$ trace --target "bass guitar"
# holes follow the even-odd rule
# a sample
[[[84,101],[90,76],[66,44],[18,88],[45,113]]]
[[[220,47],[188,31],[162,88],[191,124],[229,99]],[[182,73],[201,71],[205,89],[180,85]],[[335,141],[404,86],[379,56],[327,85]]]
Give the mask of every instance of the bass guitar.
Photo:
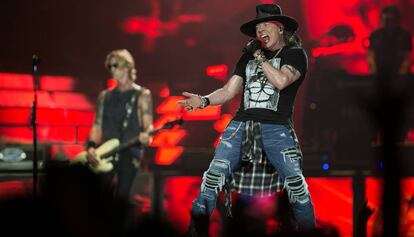
[[[81,164],[88,165],[89,168],[96,173],[105,173],[111,171],[113,168],[113,163],[115,155],[120,152],[134,145],[139,144],[139,136],[133,138],[125,143],[121,144],[119,140],[115,138],[109,140],[104,143],[97,148],[96,149],[96,158],[100,163],[96,166],[91,166],[87,160],[87,151],[81,152],[74,157],[70,162],[70,164]],[[182,119],[178,119],[167,123],[160,128],[149,132],[149,135],[152,136],[164,129],[169,129],[176,125],[181,125],[183,121]]]

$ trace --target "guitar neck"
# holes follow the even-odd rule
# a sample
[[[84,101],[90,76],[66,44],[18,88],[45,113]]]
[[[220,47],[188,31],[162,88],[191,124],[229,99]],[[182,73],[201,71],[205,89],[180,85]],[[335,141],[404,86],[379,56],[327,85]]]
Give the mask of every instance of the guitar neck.
[[[119,152],[124,150],[132,146],[136,145],[140,143],[139,138],[139,136],[135,137],[125,143],[121,144],[120,147],[119,147],[117,152]]]
[[[115,155],[115,154],[125,150],[126,149],[130,148],[130,147],[135,145],[140,144],[139,137],[140,136],[137,136],[133,138],[125,143],[121,144],[118,148],[114,149],[109,152],[105,153],[106,154],[101,155],[101,158],[107,158],[112,156]],[[162,129],[157,129],[150,132],[149,131],[149,136],[153,136],[154,135]]]

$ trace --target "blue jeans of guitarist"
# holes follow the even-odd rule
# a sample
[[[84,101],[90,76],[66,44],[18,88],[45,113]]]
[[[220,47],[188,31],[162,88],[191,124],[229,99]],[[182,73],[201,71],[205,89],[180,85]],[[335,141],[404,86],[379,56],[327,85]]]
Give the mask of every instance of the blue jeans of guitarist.
[[[301,159],[290,158],[285,155],[287,150],[292,149],[300,149],[297,142],[296,136],[291,126],[287,125],[267,124],[261,123],[260,125],[263,148],[269,160],[279,174],[284,184],[284,189],[287,191],[294,215],[300,229],[303,230],[313,229],[315,222],[314,209],[304,176],[301,169]],[[193,202],[191,212],[193,216],[206,215],[210,216],[216,204],[218,193],[228,179],[232,172],[238,168],[240,164],[240,153],[242,141],[242,137],[245,127],[245,123],[240,121],[231,121],[225,130],[221,138],[213,159],[208,169],[204,174],[200,192],[197,197]],[[211,189],[212,186],[216,188]]]

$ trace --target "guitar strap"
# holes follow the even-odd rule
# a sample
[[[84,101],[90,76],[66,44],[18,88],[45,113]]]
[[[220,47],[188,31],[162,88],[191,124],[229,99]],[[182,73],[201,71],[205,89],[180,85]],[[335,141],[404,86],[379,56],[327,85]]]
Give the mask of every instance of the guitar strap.
[[[129,119],[133,110],[134,106],[136,106],[135,102],[136,102],[137,97],[136,93],[133,93],[129,102],[126,103],[125,107],[126,111],[123,123],[123,132],[128,127]]]
[[[124,132],[128,126],[131,115],[132,112],[135,105],[136,105],[135,103],[137,99],[137,93],[133,93],[130,99],[125,105],[125,114],[122,125],[122,129],[120,135],[120,141],[122,142],[123,140]],[[119,157],[119,153],[116,153],[113,160],[118,161]]]
[[[143,124],[141,120],[142,116],[142,112],[139,108],[138,103],[139,103],[138,99],[139,99],[141,94],[145,89],[143,87],[139,86],[139,88],[137,90],[137,99],[138,97],[137,102],[137,112],[136,110],[137,114],[139,131],[141,132],[144,131],[143,126]]]
[[[137,102],[142,90],[141,89],[137,89],[135,94],[134,92],[131,97],[129,102],[126,103],[125,108],[125,114],[123,122],[122,130],[120,136],[121,134],[121,142],[123,139],[123,135],[127,128],[130,121],[130,118],[132,113],[134,109],[134,106],[137,107]],[[140,118],[138,115],[139,128],[141,129],[141,123]],[[137,112],[139,112],[139,109],[137,108]],[[139,113],[138,114],[139,116]]]

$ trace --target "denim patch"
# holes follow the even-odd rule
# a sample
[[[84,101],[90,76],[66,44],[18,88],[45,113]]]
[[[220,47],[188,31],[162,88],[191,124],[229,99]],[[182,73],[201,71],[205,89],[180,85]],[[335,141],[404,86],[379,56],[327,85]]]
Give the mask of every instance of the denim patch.
[[[226,180],[226,173],[230,174],[231,170],[229,161],[220,159],[214,159],[210,165],[209,169],[205,172],[204,173],[203,178],[203,182],[201,188],[201,192],[207,191],[211,191],[217,193],[222,190]]]
[[[307,185],[303,176],[304,175],[295,175],[297,176],[292,176],[286,177],[285,181],[284,186],[288,193],[290,203],[293,203],[298,202],[301,204],[308,203],[306,202],[310,201]]]
[[[210,165],[210,167],[217,167],[221,168],[225,170],[228,169],[229,173],[231,172],[230,167],[230,162],[227,160],[215,158]]]
[[[300,150],[296,147],[288,147],[290,148],[283,149],[281,152],[281,153],[283,156],[284,161],[286,164],[286,162],[287,157],[291,162],[296,162],[302,158],[302,155]]]

